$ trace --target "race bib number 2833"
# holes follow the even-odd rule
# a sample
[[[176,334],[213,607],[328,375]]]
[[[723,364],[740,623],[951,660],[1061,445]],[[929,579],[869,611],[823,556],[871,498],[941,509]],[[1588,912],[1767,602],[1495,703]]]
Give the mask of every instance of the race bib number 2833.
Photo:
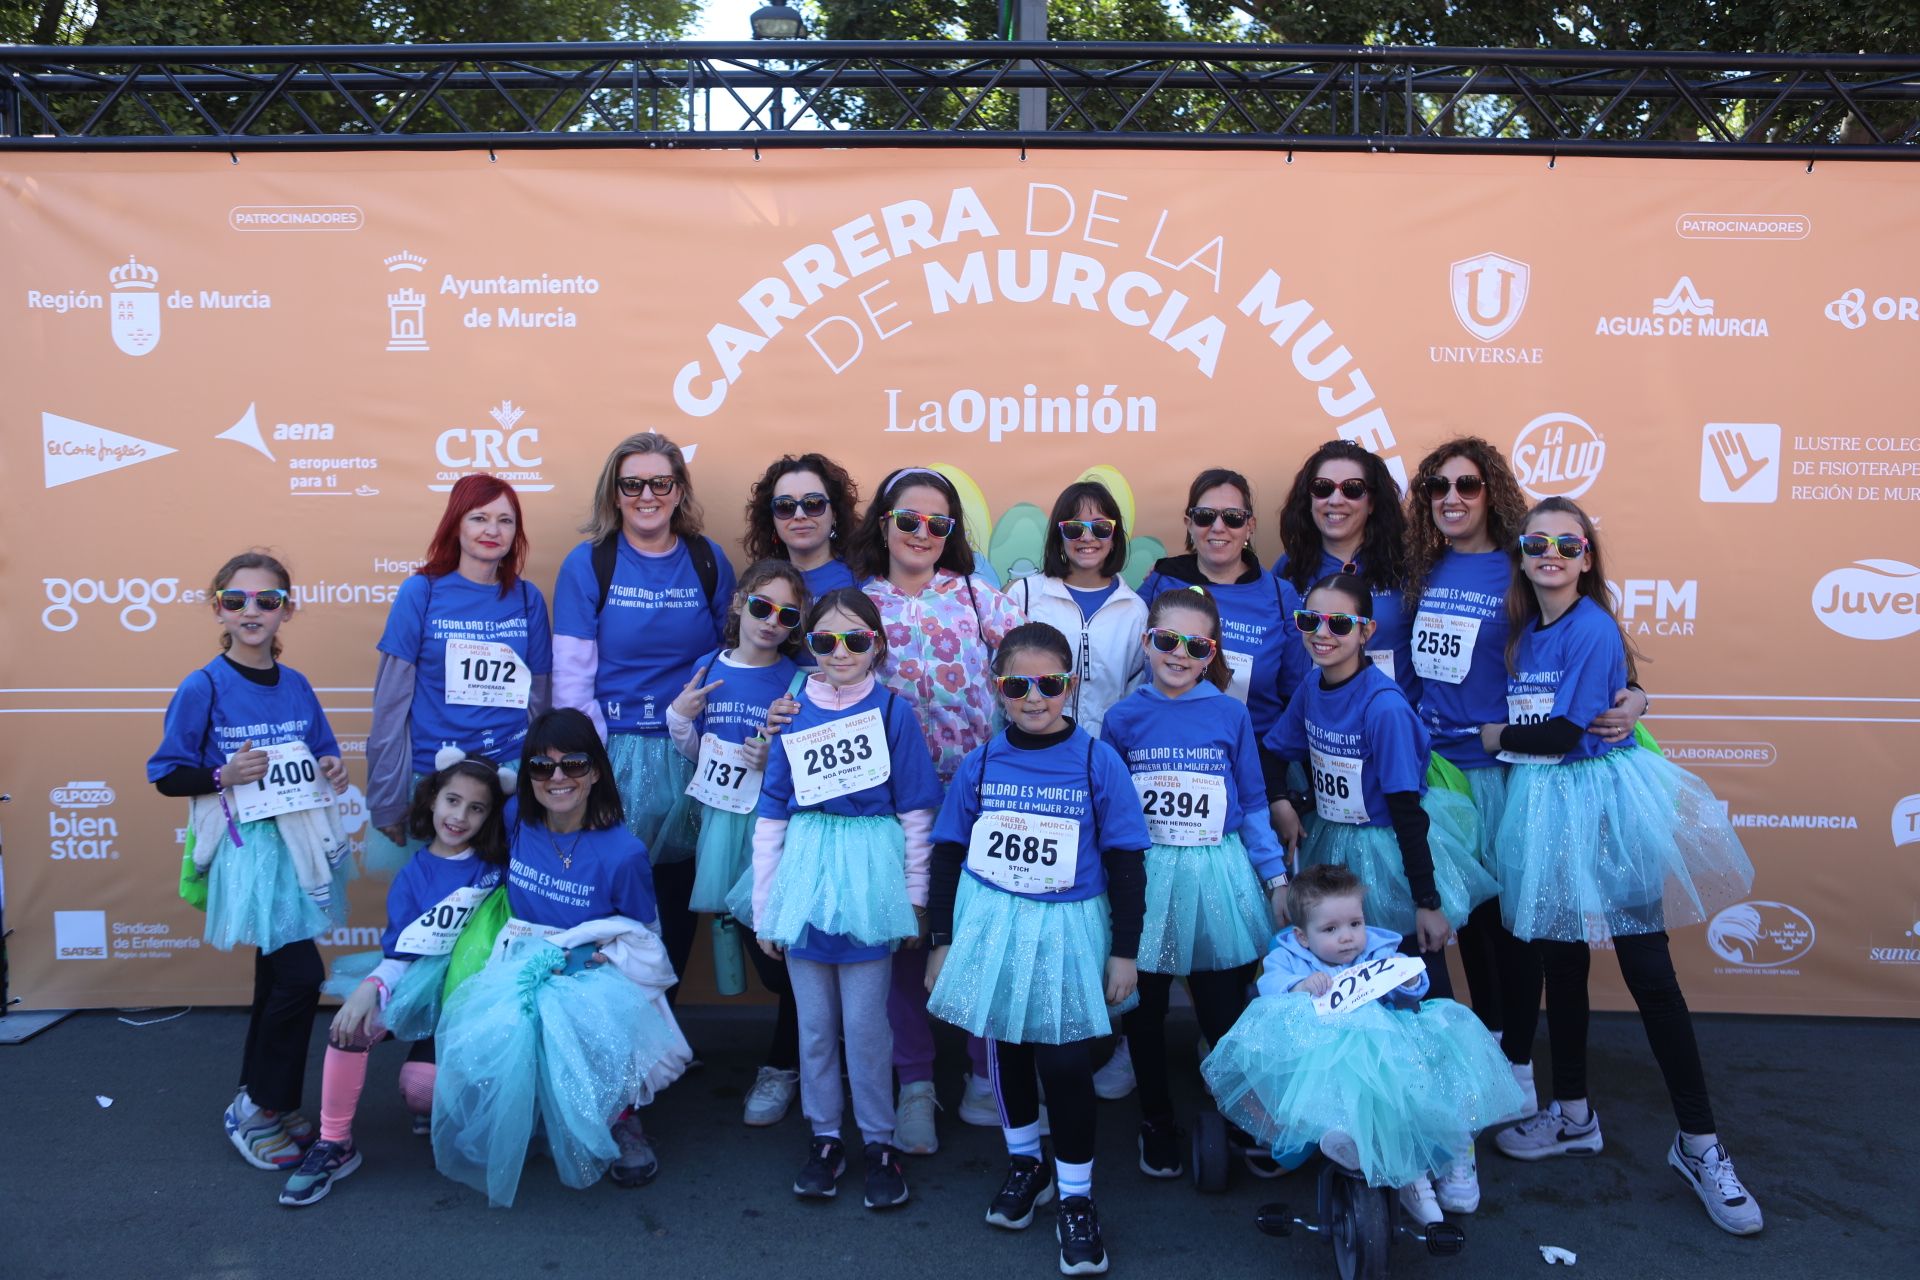
[[[891,764],[882,711],[874,709],[797,732],[784,734],[779,738],[792,772],[795,800],[802,806],[811,806],[877,785],[890,779]]]

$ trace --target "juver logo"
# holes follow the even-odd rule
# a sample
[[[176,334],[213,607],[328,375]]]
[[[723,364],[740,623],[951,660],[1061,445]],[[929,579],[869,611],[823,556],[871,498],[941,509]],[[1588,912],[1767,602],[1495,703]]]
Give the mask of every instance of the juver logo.
[[[1812,597],[1813,610],[1821,622],[1835,632],[1853,638],[1867,640],[1898,639],[1920,631],[1920,568],[1896,560],[1864,559],[1824,575],[1815,586]]]
[[[161,319],[161,302],[157,287],[159,275],[155,269],[142,265],[131,254],[126,264],[112,269],[109,273],[113,294],[111,317],[111,333],[116,346],[130,356],[142,356],[152,351],[160,341]]]
[[[1528,296],[1530,269],[1528,265],[1496,253],[1487,253],[1452,263],[1450,270],[1450,294],[1454,311],[1462,326],[1483,342],[1493,342],[1508,332],[1520,318]]]
[[[1893,844],[1897,847],[1920,842],[1920,794],[1911,794],[1901,799],[1894,807],[1891,820]]]
[[[1727,964],[1745,968],[1771,968],[1787,965],[1807,955],[1815,945],[1816,933],[1812,920],[1796,907],[1775,901],[1756,900],[1730,906],[1717,914],[1709,924],[1707,939],[1709,948]]]
[[[1597,480],[1605,461],[1605,444],[1596,431],[1582,419],[1567,413],[1548,413],[1533,420],[1517,435],[1511,455],[1518,481],[1526,493],[1537,501],[1550,496],[1577,498],[1585,494]]]

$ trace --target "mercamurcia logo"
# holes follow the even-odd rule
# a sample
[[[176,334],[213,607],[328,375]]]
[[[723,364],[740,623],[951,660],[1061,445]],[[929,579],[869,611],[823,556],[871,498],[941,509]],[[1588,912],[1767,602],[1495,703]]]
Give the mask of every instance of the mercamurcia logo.
[[[1816,615],[1827,628],[1848,637],[1866,640],[1898,639],[1920,631],[1920,568],[1897,560],[1863,559],[1824,575],[1814,587],[1811,604]]]

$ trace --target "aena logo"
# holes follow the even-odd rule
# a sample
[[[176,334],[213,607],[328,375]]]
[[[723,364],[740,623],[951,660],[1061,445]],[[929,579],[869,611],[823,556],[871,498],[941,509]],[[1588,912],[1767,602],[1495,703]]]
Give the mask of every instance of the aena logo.
[[[1812,920],[1797,908],[1777,901],[1755,900],[1734,905],[1719,912],[1708,925],[1707,946],[1727,964],[1745,968],[1772,968],[1789,964],[1807,955],[1814,946],[1816,934]]]
[[[1457,319],[1472,335],[1484,342],[1493,342],[1508,332],[1520,318],[1528,297],[1530,274],[1529,265],[1496,253],[1486,253],[1451,264],[1449,281],[1451,300]]]
[[[110,785],[103,781],[70,781],[51,790],[49,794],[51,803],[58,808],[81,809],[105,807],[114,803],[116,796]]]
[[[102,580],[44,578],[43,583],[48,604],[41,614],[43,626],[59,634],[73,630],[79,620],[78,606],[95,604],[120,605],[120,622],[125,629],[138,633],[149,631],[158,622],[154,606],[171,604],[182,599],[178,577],[152,580],[123,578],[110,586]]]
[[[1511,455],[1518,481],[1525,492],[1536,501],[1552,496],[1576,499],[1587,493],[1597,479],[1605,462],[1605,443],[1591,426],[1573,414],[1548,413],[1534,419],[1517,436]]]
[[[1920,568],[1896,560],[1864,559],[1824,575],[1815,586],[1811,604],[1819,620],[1830,629],[1848,637],[1866,640],[1897,639],[1920,631]]]
[[[1891,822],[1893,844],[1897,847],[1920,842],[1920,793],[1904,796],[1894,807]]]

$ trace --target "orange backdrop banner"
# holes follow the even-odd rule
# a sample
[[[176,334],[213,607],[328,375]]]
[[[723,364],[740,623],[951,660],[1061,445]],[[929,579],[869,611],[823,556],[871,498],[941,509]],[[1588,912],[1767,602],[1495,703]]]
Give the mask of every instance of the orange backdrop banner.
[[[1234,465],[1255,481],[1262,558],[1276,555],[1276,504],[1303,455],[1335,434],[1374,448],[1402,476],[1448,434],[1471,430],[1507,449],[1530,494],[1574,496],[1602,518],[1622,617],[1645,653],[1654,733],[1725,800],[1759,871],[1750,900],[1675,938],[1675,954],[1696,1009],[1912,1016],[1920,1007],[1920,441],[1909,364],[1920,332],[1920,268],[1900,250],[1920,222],[1920,167],[1894,165],[1138,152],[913,151],[6,156],[0,162],[8,252],[0,260],[7,447],[0,461],[3,662],[4,885],[13,992],[27,1008],[245,1002],[249,962],[200,944],[200,916],[175,898],[185,806],[157,796],[143,775],[173,686],[216,650],[205,585],[224,558],[255,543],[279,550],[298,582],[286,658],[316,685],[360,784],[376,636],[458,476],[495,470],[525,494],[534,580],[550,585],[608,447],[629,431],[655,428],[685,445],[716,538],[737,546],[747,484],[779,452],[816,448],[842,459],[868,488],[893,464],[939,464],[956,480],[985,553],[1004,576],[1037,566],[1046,505],[1089,470],[1115,488],[1141,536],[1133,570],[1178,539],[1185,482],[1203,465]],[[384,885],[355,883],[352,926],[322,938],[329,955],[378,945]]]

